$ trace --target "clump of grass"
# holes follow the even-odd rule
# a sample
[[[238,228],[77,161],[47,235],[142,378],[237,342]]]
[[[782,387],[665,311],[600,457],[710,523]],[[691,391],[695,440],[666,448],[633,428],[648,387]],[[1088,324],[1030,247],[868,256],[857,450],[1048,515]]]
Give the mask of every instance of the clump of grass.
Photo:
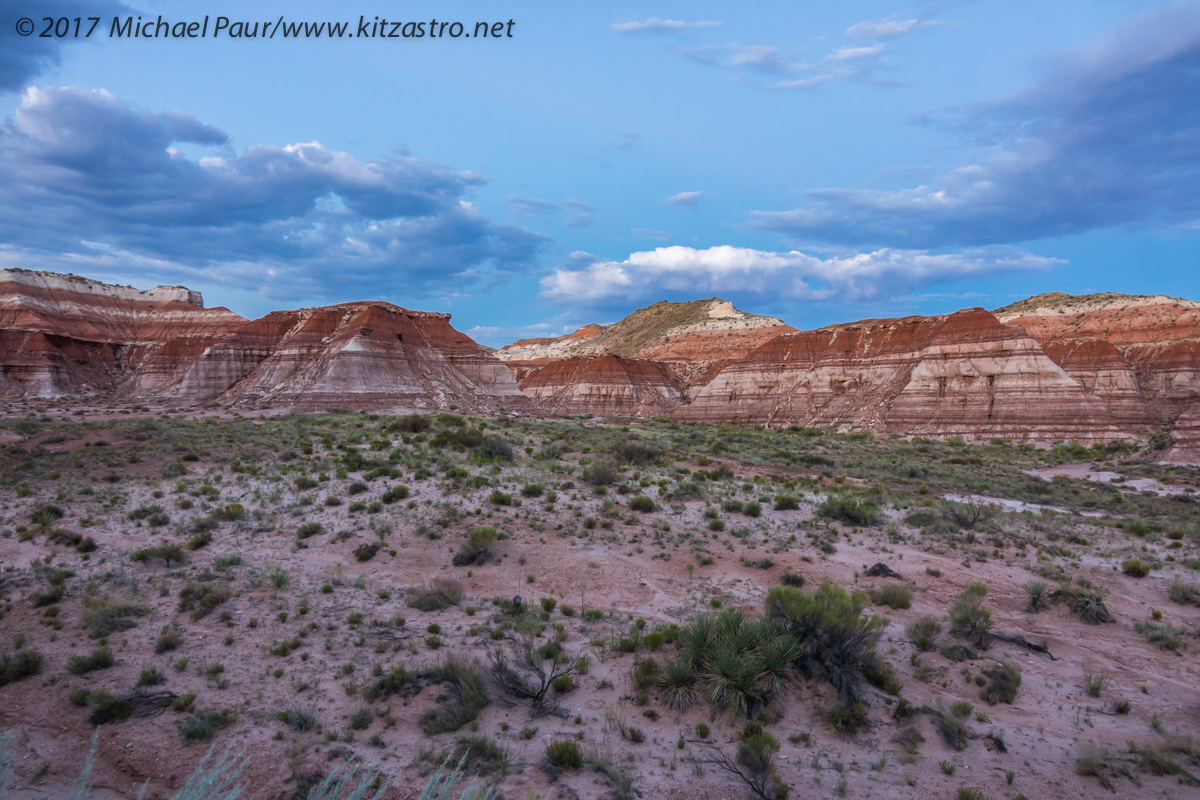
[[[432,580],[424,587],[419,587],[408,590],[407,606],[423,611],[440,611],[452,605],[458,605],[462,598],[461,584],[449,579],[437,578]]]
[[[951,712],[943,710],[936,715],[935,723],[946,745],[956,751],[962,751],[966,749],[970,740],[970,732],[966,725]]]
[[[1075,578],[1063,581],[1053,595],[1055,600],[1065,602],[1072,611],[1086,624],[1095,624],[1110,623],[1116,621],[1105,603],[1107,592],[1084,578]]]
[[[185,744],[189,744],[197,741],[210,741],[218,730],[230,726],[234,720],[235,716],[233,711],[229,709],[219,711],[209,710],[196,713],[176,723]]]
[[[67,662],[67,669],[71,674],[82,675],[94,671],[111,667],[115,662],[112,651],[107,647],[101,647],[94,649],[89,655],[72,655]]]
[[[902,584],[890,584],[877,588],[871,589],[869,593],[872,601],[876,605],[884,605],[894,609],[907,609],[911,607],[913,592],[911,588]]]
[[[951,623],[951,633],[967,640],[980,649],[986,649],[988,643],[993,622],[991,611],[982,604],[982,598],[990,591],[985,583],[975,582],[967,586],[956,601],[951,605],[947,612]]]
[[[445,703],[425,713],[419,723],[423,731],[429,736],[458,730],[475,719],[489,701],[484,678],[480,670],[474,666],[454,657],[448,657],[427,675],[435,681],[450,683],[450,699]]]
[[[1170,651],[1177,651],[1181,644],[1181,637],[1187,633],[1186,629],[1175,627],[1165,623],[1149,621],[1137,621],[1134,626],[1135,631],[1145,637],[1149,643],[1160,649]]]
[[[1028,602],[1026,608],[1026,613],[1038,613],[1044,610],[1048,607],[1050,598],[1047,592],[1047,587],[1044,582],[1037,580],[1030,580],[1022,586],[1028,596]]]
[[[1191,604],[1200,605],[1200,587],[1187,583],[1181,577],[1176,577],[1168,589],[1168,596],[1172,601],[1182,604]]]
[[[1142,578],[1147,576],[1150,571],[1150,565],[1146,564],[1138,559],[1131,558],[1124,561],[1121,566],[1121,569],[1124,574],[1137,578]]]
[[[179,611],[192,611],[193,619],[200,619],[228,600],[233,595],[227,587],[195,582],[190,582],[179,593]]]
[[[546,757],[549,763],[561,769],[579,769],[583,763],[582,751],[577,743],[571,740],[560,739],[549,743],[546,748]]]
[[[490,557],[497,538],[497,533],[494,527],[488,526],[475,527],[469,531],[467,540],[457,554],[453,557],[452,562],[455,566],[463,566],[486,561]]]
[[[132,603],[112,602],[106,599],[85,601],[89,606],[83,617],[83,624],[93,639],[110,635],[113,633],[130,629],[136,626],[135,617],[143,616],[148,613],[148,608],[144,605]]]
[[[918,650],[925,652],[935,649],[937,645],[937,639],[942,631],[942,624],[937,618],[928,616],[920,619],[906,626],[906,634]]]
[[[403,666],[397,666],[380,675],[376,679],[362,690],[363,699],[370,703],[379,700],[385,700],[404,691],[410,680],[410,675]]]
[[[38,674],[41,670],[43,659],[39,651],[27,648],[21,648],[11,653],[5,652],[0,655],[0,687]]]
[[[1021,673],[1013,666],[1006,664],[998,664],[983,671],[983,675],[988,682],[980,690],[980,698],[990,704],[1002,703],[1013,704],[1021,683]]]

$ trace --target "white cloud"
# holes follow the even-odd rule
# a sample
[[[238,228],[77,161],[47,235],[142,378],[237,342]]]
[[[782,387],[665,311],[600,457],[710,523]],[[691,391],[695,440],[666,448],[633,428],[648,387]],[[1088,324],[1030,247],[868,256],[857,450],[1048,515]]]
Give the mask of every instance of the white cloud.
[[[939,21],[927,18],[902,20],[893,17],[874,21],[864,21],[856,24],[847,29],[846,36],[857,39],[875,39],[892,38],[904,35],[919,29],[941,25]]]
[[[721,21],[706,20],[690,22],[652,17],[644,20],[615,23],[611,26],[614,31],[624,34],[653,33],[662,33],[675,32],[691,28],[701,28],[714,27],[722,25]]]
[[[624,261],[599,260],[576,252],[569,264],[542,279],[543,295],[562,302],[589,303],[617,299],[632,300],[671,291],[695,295],[737,292],[796,299],[864,301],[881,300],[909,292],[920,287],[958,280],[989,277],[1000,273],[1042,270],[1064,262],[1008,248],[990,248],[935,255],[925,251],[884,249],[872,252],[821,258],[796,251],[774,252],[724,245],[703,249],[680,246],[659,247],[651,251],[634,252]]]
[[[703,191],[682,191],[668,198],[664,201],[668,206],[677,207],[693,207],[698,204],[701,197],[704,193]]]

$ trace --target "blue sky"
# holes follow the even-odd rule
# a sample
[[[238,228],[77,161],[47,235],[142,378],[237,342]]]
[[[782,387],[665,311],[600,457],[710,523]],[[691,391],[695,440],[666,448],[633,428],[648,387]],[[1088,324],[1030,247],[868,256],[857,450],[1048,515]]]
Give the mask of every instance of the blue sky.
[[[416,309],[451,311],[455,326],[492,345],[615,319],[653,301],[719,296],[803,328],[862,318],[996,306],[1043,291],[1163,293],[1200,300],[1200,4],[1093,0],[922,3],[884,2],[397,3],[255,2],[0,0],[0,265],[68,271],[132,285],[185,284],[249,317],[281,309],[376,297]],[[512,39],[115,40],[106,35],[114,13],[184,22],[222,15],[238,20],[357,21],[360,14],[398,20],[514,21]],[[90,40],[17,37],[17,18],[91,14],[105,19]]]

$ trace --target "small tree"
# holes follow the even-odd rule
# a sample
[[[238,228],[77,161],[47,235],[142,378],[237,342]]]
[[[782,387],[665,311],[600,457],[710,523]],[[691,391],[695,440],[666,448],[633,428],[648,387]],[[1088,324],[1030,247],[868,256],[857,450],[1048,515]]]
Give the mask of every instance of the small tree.
[[[492,675],[498,687],[509,702],[530,701],[534,716],[542,716],[556,709],[554,684],[558,679],[575,674],[578,667],[578,656],[569,654],[558,648],[543,648],[533,635],[527,634],[509,642],[509,655],[498,649],[488,649]]]

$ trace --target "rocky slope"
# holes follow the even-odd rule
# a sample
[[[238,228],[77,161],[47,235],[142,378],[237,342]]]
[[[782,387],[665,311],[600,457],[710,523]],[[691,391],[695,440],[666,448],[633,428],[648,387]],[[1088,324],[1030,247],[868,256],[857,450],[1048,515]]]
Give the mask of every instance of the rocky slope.
[[[555,360],[610,355],[662,364],[670,373],[671,381],[684,387],[703,384],[724,366],[737,360],[776,336],[794,329],[775,318],[744,313],[720,298],[679,303],[662,301],[636,311],[610,326],[588,325],[562,337],[520,340],[497,351],[497,356],[517,368],[549,363],[545,359]]]
[[[530,405],[507,368],[477,344],[450,326],[448,314],[418,312],[379,302],[352,303],[322,308],[275,312],[252,322],[223,308],[205,309],[200,294],[181,287],[160,287],[147,291],[108,285],[78,277],[17,270],[0,271],[0,396],[11,399],[81,395],[137,401],[161,401],[181,406],[216,403],[238,407],[442,409],[453,408],[479,412],[526,408]]]
[[[182,287],[157,287],[147,291],[101,283],[72,275],[13,269],[0,271],[0,396],[12,398],[111,393],[127,374],[137,368],[146,355],[171,340],[180,348],[200,349],[246,320],[225,308],[204,309],[201,294]]]
[[[1053,293],[1036,296],[997,310],[997,318],[1008,324],[1022,327],[1043,345],[1048,355],[1088,392],[1104,401],[1117,421],[1141,422],[1170,429],[1183,414],[1188,414],[1200,398],[1200,303],[1166,296],[1134,296],[1109,293],[1080,296]],[[1172,450],[1183,453],[1187,446],[1173,446]]]
[[[977,308],[940,316],[867,321],[780,336],[719,374],[676,413],[686,419],[704,420],[724,411],[727,418],[777,425],[812,425],[859,428],[885,433],[1094,442],[1130,438],[1143,431],[1144,423],[1120,424],[1110,416],[1104,404],[1087,393],[1047,356],[1038,343],[1018,328],[1003,325],[989,312]]]

